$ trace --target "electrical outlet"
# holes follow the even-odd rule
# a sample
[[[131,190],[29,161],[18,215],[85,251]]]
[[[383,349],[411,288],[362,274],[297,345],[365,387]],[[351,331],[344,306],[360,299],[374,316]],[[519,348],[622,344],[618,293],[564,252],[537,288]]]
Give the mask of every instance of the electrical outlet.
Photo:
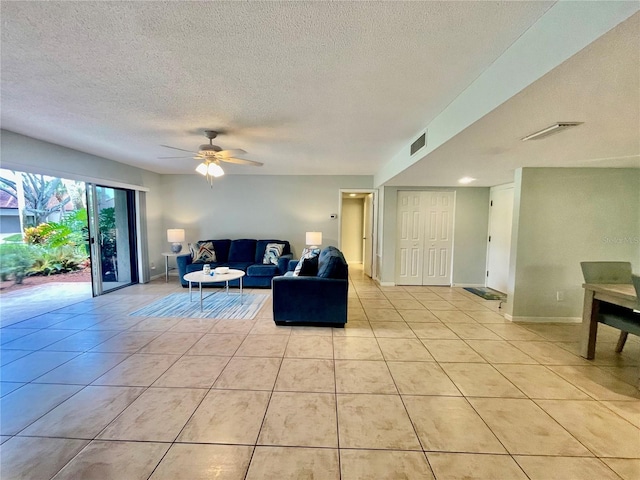
[[[564,291],[557,291],[556,294],[556,298],[558,302],[563,301],[564,301]]]
[[[150,265],[150,268],[153,270],[157,269],[156,268],[155,263],[152,262]]]

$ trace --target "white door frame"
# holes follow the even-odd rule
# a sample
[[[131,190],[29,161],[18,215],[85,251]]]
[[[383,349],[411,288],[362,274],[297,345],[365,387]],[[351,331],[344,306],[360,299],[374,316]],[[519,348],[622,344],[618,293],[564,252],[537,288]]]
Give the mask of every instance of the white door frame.
[[[373,194],[367,194],[363,199],[363,235],[362,244],[363,268],[364,274],[373,279],[373,270],[374,256],[373,241],[374,237],[373,232]]]
[[[490,198],[489,213],[488,222],[487,241],[485,277],[485,287],[488,287],[488,277],[490,262],[489,264],[490,258],[491,242],[489,241],[489,237],[492,233],[491,231],[492,223],[492,219],[493,211],[491,203],[493,200],[493,192],[497,191],[510,189],[514,189],[514,183],[502,184],[504,185],[495,186],[490,188]],[[506,291],[501,293],[507,293]]]
[[[343,194],[358,193],[372,194],[372,209],[371,213],[372,219],[372,254],[371,267],[372,279],[377,278],[376,253],[377,249],[378,231],[378,189],[354,188],[341,188],[339,191],[339,207],[338,240],[339,244],[338,248],[342,250],[342,233],[341,229],[342,215],[342,202]]]

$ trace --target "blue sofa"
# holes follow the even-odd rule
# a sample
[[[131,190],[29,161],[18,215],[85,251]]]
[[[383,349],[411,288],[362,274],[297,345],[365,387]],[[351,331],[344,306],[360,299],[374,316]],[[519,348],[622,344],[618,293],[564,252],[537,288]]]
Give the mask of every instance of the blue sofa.
[[[320,252],[318,259],[318,268],[316,276],[294,276],[289,272],[283,276],[277,276],[272,279],[273,312],[274,320],[277,325],[295,325],[343,327],[347,322],[348,288],[348,265],[342,253],[336,247],[328,247]],[[290,261],[290,269],[294,267],[297,261]]]
[[[245,239],[232,240],[227,239],[204,241],[213,243],[217,261],[208,263],[212,269],[221,266],[226,266],[232,269],[243,270],[246,274],[243,278],[243,286],[249,288],[269,288],[273,277],[287,272],[289,262],[292,258],[289,241],[279,240],[267,240]],[[192,263],[191,253],[177,256],[177,264],[182,286],[186,288],[189,284],[184,279],[184,274],[202,270],[205,263]],[[279,243],[285,245],[282,255],[278,258],[278,265],[263,265],[263,259],[266,247],[270,243]],[[229,286],[239,286],[239,280],[229,281]],[[219,286],[219,284],[211,284],[208,286]]]

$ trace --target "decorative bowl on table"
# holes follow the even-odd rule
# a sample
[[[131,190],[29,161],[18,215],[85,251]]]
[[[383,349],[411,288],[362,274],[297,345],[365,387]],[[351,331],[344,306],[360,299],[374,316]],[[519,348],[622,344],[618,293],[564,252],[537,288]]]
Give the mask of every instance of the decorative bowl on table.
[[[214,272],[217,274],[225,274],[229,272],[229,267],[218,267],[214,269]]]

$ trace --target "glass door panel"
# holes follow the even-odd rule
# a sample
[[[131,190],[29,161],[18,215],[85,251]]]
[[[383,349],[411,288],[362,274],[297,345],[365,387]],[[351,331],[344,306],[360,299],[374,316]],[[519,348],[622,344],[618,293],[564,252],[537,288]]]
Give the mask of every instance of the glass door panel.
[[[96,296],[137,282],[135,238],[133,192],[129,190],[100,186],[89,184],[87,188],[89,209],[92,264],[93,294]]]

